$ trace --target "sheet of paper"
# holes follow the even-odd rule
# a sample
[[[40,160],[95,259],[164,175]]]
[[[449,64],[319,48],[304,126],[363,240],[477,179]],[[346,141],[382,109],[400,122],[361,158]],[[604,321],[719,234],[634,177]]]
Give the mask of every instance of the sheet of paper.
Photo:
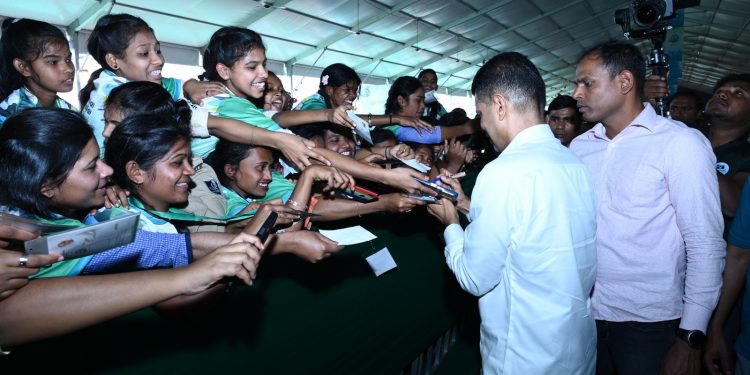
[[[392,257],[387,247],[384,248],[368,257],[366,259],[368,263],[373,270],[376,276],[379,276],[384,273],[388,271],[397,267],[397,265],[395,261]]]
[[[364,120],[355,114],[353,110],[350,110],[346,112],[350,118],[354,121],[355,125],[354,132],[359,136],[370,144],[373,144],[371,136],[368,122]]]
[[[320,230],[319,232],[323,235],[337,242],[341,245],[350,245],[369,241],[377,238],[375,235],[360,226],[351,227],[334,230]]]
[[[400,159],[403,163],[412,168],[423,173],[428,173],[431,169],[432,168],[424,164],[417,162],[416,159],[410,159],[406,160],[404,159]]]

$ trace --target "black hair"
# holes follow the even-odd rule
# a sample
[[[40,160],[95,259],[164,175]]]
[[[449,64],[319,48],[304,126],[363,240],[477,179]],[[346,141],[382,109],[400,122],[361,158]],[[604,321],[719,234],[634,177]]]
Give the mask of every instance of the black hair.
[[[347,65],[339,63],[335,63],[326,67],[321,73],[321,79],[319,83],[319,88],[318,92],[324,99],[326,105],[329,109],[333,107],[330,99],[325,89],[328,86],[335,88],[345,85],[351,82],[354,82],[356,86],[361,86],[362,80],[355,71]]]
[[[470,121],[470,120],[465,110],[461,108],[455,108],[450,112],[446,113],[439,121],[439,125],[442,127],[447,127],[460,125]]]
[[[426,74],[430,73],[436,76],[437,78],[437,74],[434,69],[426,68],[428,69],[424,69],[419,72],[417,78],[420,79]]]
[[[203,55],[203,67],[205,71],[199,78],[214,81],[223,81],[216,69],[216,66],[219,62],[228,67],[232,67],[234,63],[241,59],[249,52],[256,48],[265,49],[261,36],[257,33],[246,28],[236,27],[222,27],[212,35]]]
[[[0,130],[0,204],[12,206],[43,217],[50,217],[50,202],[39,193],[43,186],[56,187],[64,182],[72,168],[80,158],[83,150],[94,137],[93,131],[80,114],[70,110],[54,108],[39,108],[26,109],[9,117]]]
[[[544,108],[546,100],[545,93],[545,84],[539,72],[532,62],[525,55],[515,52],[507,52],[496,55],[478,70],[472,83],[471,92],[480,101],[486,102],[494,94],[498,93],[506,97],[513,107],[520,111],[533,111],[541,117],[544,113]]]
[[[609,73],[611,80],[625,70],[630,71],[634,77],[635,89],[640,99],[642,97],[645,79],[645,60],[637,47],[632,44],[612,40],[600,44],[593,47],[582,54],[578,61],[578,63],[588,57],[597,57],[601,59],[604,67]]]
[[[568,95],[564,95],[560,94],[551,101],[548,107],[549,111],[562,109],[567,108],[574,108],[577,112],[577,101],[572,97]]]
[[[299,126],[292,127],[291,129],[295,135],[297,135],[309,140],[317,136],[323,138],[326,130],[326,126],[318,123],[313,124],[307,124]]]
[[[131,81],[118,86],[111,91],[107,99],[106,108],[114,107],[119,110],[124,118],[137,114],[141,114],[148,113],[161,116],[172,117],[179,123],[186,126],[190,124],[191,109],[185,100],[173,101],[171,94],[159,84],[147,81]]]
[[[102,17],[98,20],[88,39],[87,46],[88,52],[101,67],[101,68],[92,73],[86,86],[80,91],[79,96],[81,108],[85,107],[89,100],[91,93],[94,89],[94,82],[100,75],[103,70],[111,68],[106,61],[107,54],[111,54],[119,58],[123,58],[126,50],[135,36],[142,31],[146,31],[154,33],[153,29],[141,18],[128,14],[110,14]]]
[[[392,131],[385,129],[380,129],[376,128],[370,132],[371,138],[374,144],[376,144],[387,141],[394,141],[397,145],[398,141],[395,135]]]
[[[236,167],[238,167],[241,161],[249,156],[250,151],[258,147],[256,145],[233,142],[222,139],[217,144],[214,151],[207,157],[206,162],[213,168],[216,173],[220,183],[225,186],[228,186],[231,181],[225,172],[224,165],[230,165]]]
[[[416,78],[408,76],[403,76],[396,79],[390,87],[385,105],[385,114],[396,114],[402,110],[402,109],[398,102],[398,97],[403,97],[408,101],[409,96],[422,87],[421,81]]]
[[[421,119],[435,126],[439,122],[441,126],[443,125],[442,118],[441,121],[438,121],[438,116],[441,108],[441,104],[436,100],[436,101],[429,103],[425,103],[425,113],[428,114]],[[422,77],[427,74],[434,74],[437,80],[437,73],[432,69],[424,69],[418,73],[417,78],[421,80]]]
[[[126,166],[128,162],[135,161],[141,170],[150,171],[159,160],[163,158],[178,141],[183,140],[189,145],[191,134],[188,126],[178,124],[174,117],[144,113],[130,116],[123,120],[114,130],[108,140],[105,152],[105,162],[113,168],[112,180],[119,186],[127,189],[137,195],[137,186],[130,179],[127,174]]]
[[[670,105],[675,98],[682,97],[688,97],[693,99],[695,104],[696,110],[701,111],[703,110],[704,105],[703,101],[703,97],[698,93],[694,91],[684,90],[679,90],[674,94],[670,97],[669,102]],[[750,83],[750,80],[746,82]]]
[[[433,164],[436,158],[436,157],[433,151],[432,145],[418,142],[409,141],[403,143],[407,145],[413,150],[414,154],[415,153],[421,148],[426,148],[429,152],[431,161]]]
[[[28,19],[18,19],[6,18],[2,24],[2,35],[0,39],[0,55],[2,59],[0,67],[0,101],[4,101],[13,91],[24,86],[24,77],[18,72],[13,64],[14,59],[21,60],[28,64],[40,57],[49,46],[60,43],[68,47],[68,42],[62,31],[49,23]]]
[[[745,83],[750,85],[750,74],[746,73],[741,74],[730,74],[725,76],[719,80],[716,84],[713,89],[714,92],[727,83],[736,81]]]

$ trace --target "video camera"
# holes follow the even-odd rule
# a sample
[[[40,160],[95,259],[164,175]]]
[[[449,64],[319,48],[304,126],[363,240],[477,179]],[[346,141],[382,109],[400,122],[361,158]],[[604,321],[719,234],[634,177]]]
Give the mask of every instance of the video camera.
[[[700,0],[632,0],[629,7],[616,10],[614,15],[615,23],[621,27],[626,38],[632,38],[641,39],[652,38],[660,33],[665,33],[668,28],[667,23],[676,16],[676,10],[697,6],[700,4]]]
[[[675,18],[677,10],[700,5],[700,0],[632,0],[628,8],[617,9],[614,14],[614,22],[621,27],[626,38],[643,39],[651,39],[653,47],[649,55],[649,66],[653,74],[666,78],[669,71],[669,65],[664,55],[663,46],[667,31],[671,28],[668,24],[671,19]],[[660,115],[667,116],[667,110],[664,98],[657,98],[656,112]]]

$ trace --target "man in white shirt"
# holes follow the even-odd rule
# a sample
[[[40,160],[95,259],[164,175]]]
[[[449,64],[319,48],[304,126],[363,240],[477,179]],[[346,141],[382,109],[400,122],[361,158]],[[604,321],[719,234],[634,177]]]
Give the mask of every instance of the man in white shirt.
[[[430,206],[429,211],[445,225],[446,257],[462,288],[479,297],[480,314],[482,319],[480,344],[484,374],[594,374],[596,349],[595,326],[590,310],[589,296],[594,283],[596,271],[595,204],[593,187],[585,166],[555,138],[544,119],[545,87],[539,72],[525,56],[513,52],[497,55],[479,70],[473,82],[472,88],[482,125],[500,156],[486,166],[478,177],[471,202],[461,193],[457,202],[458,209],[467,214],[471,222],[464,232],[459,223],[456,206],[445,198]],[[453,189],[461,189],[455,180],[444,179]]]

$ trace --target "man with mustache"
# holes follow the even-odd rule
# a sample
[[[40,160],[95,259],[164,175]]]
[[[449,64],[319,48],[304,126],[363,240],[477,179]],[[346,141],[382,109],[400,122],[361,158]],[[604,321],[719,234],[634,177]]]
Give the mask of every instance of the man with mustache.
[[[615,374],[700,373],[700,352],[710,316],[718,300],[725,254],[725,247],[714,156],[709,143],[699,132],[680,123],[657,115],[652,106],[642,100],[645,67],[643,58],[636,46],[619,42],[605,42],[587,51],[579,61],[576,74],[574,97],[585,120],[598,122],[593,128],[573,140],[571,150],[580,157],[591,173],[597,195],[597,275],[592,300],[593,313],[597,323],[597,374]]]

